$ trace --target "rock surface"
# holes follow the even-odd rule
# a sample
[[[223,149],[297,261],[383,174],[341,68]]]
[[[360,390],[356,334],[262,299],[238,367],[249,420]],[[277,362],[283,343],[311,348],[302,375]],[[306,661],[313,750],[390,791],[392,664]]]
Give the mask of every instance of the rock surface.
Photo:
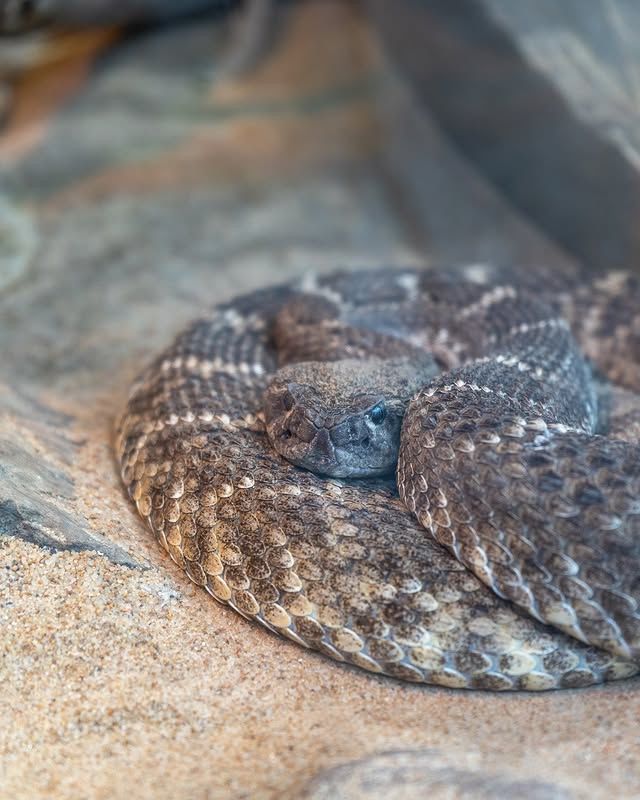
[[[525,800],[570,800],[574,795],[560,786],[536,780],[520,780],[486,772],[480,767],[461,767],[435,749],[384,752],[324,771],[313,779],[302,795],[302,800],[425,800],[448,800],[452,798],[463,800],[509,800],[516,797]]]
[[[74,26],[104,24],[133,24],[161,22],[222,7],[228,7],[231,3],[226,0],[183,0],[178,4],[169,0],[130,0],[126,3],[113,3],[108,0],[29,0],[29,2],[15,2],[15,0],[0,0],[0,33],[7,32],[12,34],[48,23]]]
[[[380,0],[369,0],[369,5],[392,61],[415,90],[414,103],[423,104],[469,160],[499,188],[522,212],[562,246],[592,268],[637,268],[640,246],[637,221],[640,210],[640,140],[638,120],[640,105],[640,48],[639,43],[640,7],[635,0],[613,0],[589,5],[588,14],[582,0],[541,0],[535,3],[524,0],[401,0],[393,4]],[[423,149],[427,159],[432,151],[428,145]]]
[[[438,177],[423,210],[435,223],[427,230],[405,213],[403,180],[388,177],[389,132],[381,122],[382,64],[365,22],[349,4],[317,0],[294,7],[277,49],[247,79],[211,84],[217,37],[212,25],[186,25],[119,42],[115,32],[88,33],[44,68],[33,63],[14,83],[14,101],[0,137],[0,586],[0,797],[23,798],[296,798],[329,780],[349,797],[353,768],[325,772],[378,753],[416,748],[438,753],[419,757],[420,780],[437,780],[444,797],[495,797],[490,794],[460,794],[460,781],[499,791],[514,785],[528,787],[530,797],[635,797],[640,791],[637,722],[640,706],[637,680],[596,689],[536,696],[475,694],[408,686],[338,666],[252,626],[189,583],[144,530],[119,485],[112,449],[112,426],[134,375],[192,316],[236,293],[314,270],[421,262],[428,258],[540,257],[568,270],[573,264],[463,164],[432,126],[428,133]]]

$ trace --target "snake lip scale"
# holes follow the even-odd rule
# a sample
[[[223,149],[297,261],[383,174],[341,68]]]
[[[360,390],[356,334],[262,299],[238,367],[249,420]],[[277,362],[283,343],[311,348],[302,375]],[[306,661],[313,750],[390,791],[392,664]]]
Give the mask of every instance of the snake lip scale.
[[[117,426],[116,448],[125,488],[160,544],[193,581],[244,616],[295,642],[361,668],[405,680],[458,688],[523,691],[578,687],[636,675],[640,662],[640,281],[631,274],[611,272],[592,280],[566,279],[542,268],[527,272],[474,265],[445,269],[339,272],[257,291],[221,305],[183,332],[138,376]],[[358,398],[354,406],[339,393],[345,381]],[[387,476],[397,456],[397,474]]]

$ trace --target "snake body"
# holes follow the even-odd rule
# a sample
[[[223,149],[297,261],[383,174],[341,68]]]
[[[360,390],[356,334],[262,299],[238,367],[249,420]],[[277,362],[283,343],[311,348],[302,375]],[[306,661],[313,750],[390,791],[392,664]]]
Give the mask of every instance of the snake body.
[[[190,327],[137,378],[118,426],[117,447],[124,483],[140,514],[174,561],[215,598],[274,632],[335,659],[396,678],[451,687],[501,690],[575,687],[636,675],[640,661],[640,424],[640,282],[633,276],[615,272],[579,286],[544,271],[516,276],[487,266],[446,270],[389,270],[334,274],[258,291],[220,306]],[[415,359],[428,366],[403,416],[396,477],[325,478],[290,463],[275,450],[267,435],[263,410],[266,392],[279,368],[292,362],[333,362],[349,361]],[[292,314],[302,299],[315,308],[312,318]],[[428,357],[439,367],[430,373]]]

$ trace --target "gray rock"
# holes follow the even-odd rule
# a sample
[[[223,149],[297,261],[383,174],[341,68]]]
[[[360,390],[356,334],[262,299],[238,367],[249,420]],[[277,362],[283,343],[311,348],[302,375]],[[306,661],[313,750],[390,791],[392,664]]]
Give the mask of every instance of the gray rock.
[[[507,198],[563,247],[594,269],[612,267],[636,268],[640,251],[640,236],[637,221],[640,210],[640,138],[638,120],[640,105],[640,44],[636,34],[640,26],[640,6],[633,0],[618,0],[586,6],[579,0],[529,2],[525,0],[401,0],[392,4],[379,0],[370,0],[370,7],[392,60],[414,89],[416,95],[463,154],[503,192]]]
[[[143,22],[160,22],[218,7],[223,8],[229,5],[225,0],[182,0],[178,3],[168,0],[134,0],[124,3],[114,3],[109,0],[37,0],[27,3],[16,0],[0,0],[0,32],[15,33],[46,22],[77,25],[98,24],[115,24]]]
[[[426,800],[513,800],[572,800],[572,793],[554,784],[535,780],[522,780],[506,775],[490,773],[480,769],[457,766],[435,749],[403,750],[381,753],[329,769],[316,776],[299,796],[304,800]]]

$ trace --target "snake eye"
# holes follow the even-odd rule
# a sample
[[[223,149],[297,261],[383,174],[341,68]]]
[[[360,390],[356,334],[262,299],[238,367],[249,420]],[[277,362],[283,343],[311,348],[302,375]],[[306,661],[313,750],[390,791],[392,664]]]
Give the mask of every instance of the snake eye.
[[[384,404],[380,403],[372,408],[368,414],[371,421],[374,425],[380,425],[384,420],[386,416],[386,410]]]

